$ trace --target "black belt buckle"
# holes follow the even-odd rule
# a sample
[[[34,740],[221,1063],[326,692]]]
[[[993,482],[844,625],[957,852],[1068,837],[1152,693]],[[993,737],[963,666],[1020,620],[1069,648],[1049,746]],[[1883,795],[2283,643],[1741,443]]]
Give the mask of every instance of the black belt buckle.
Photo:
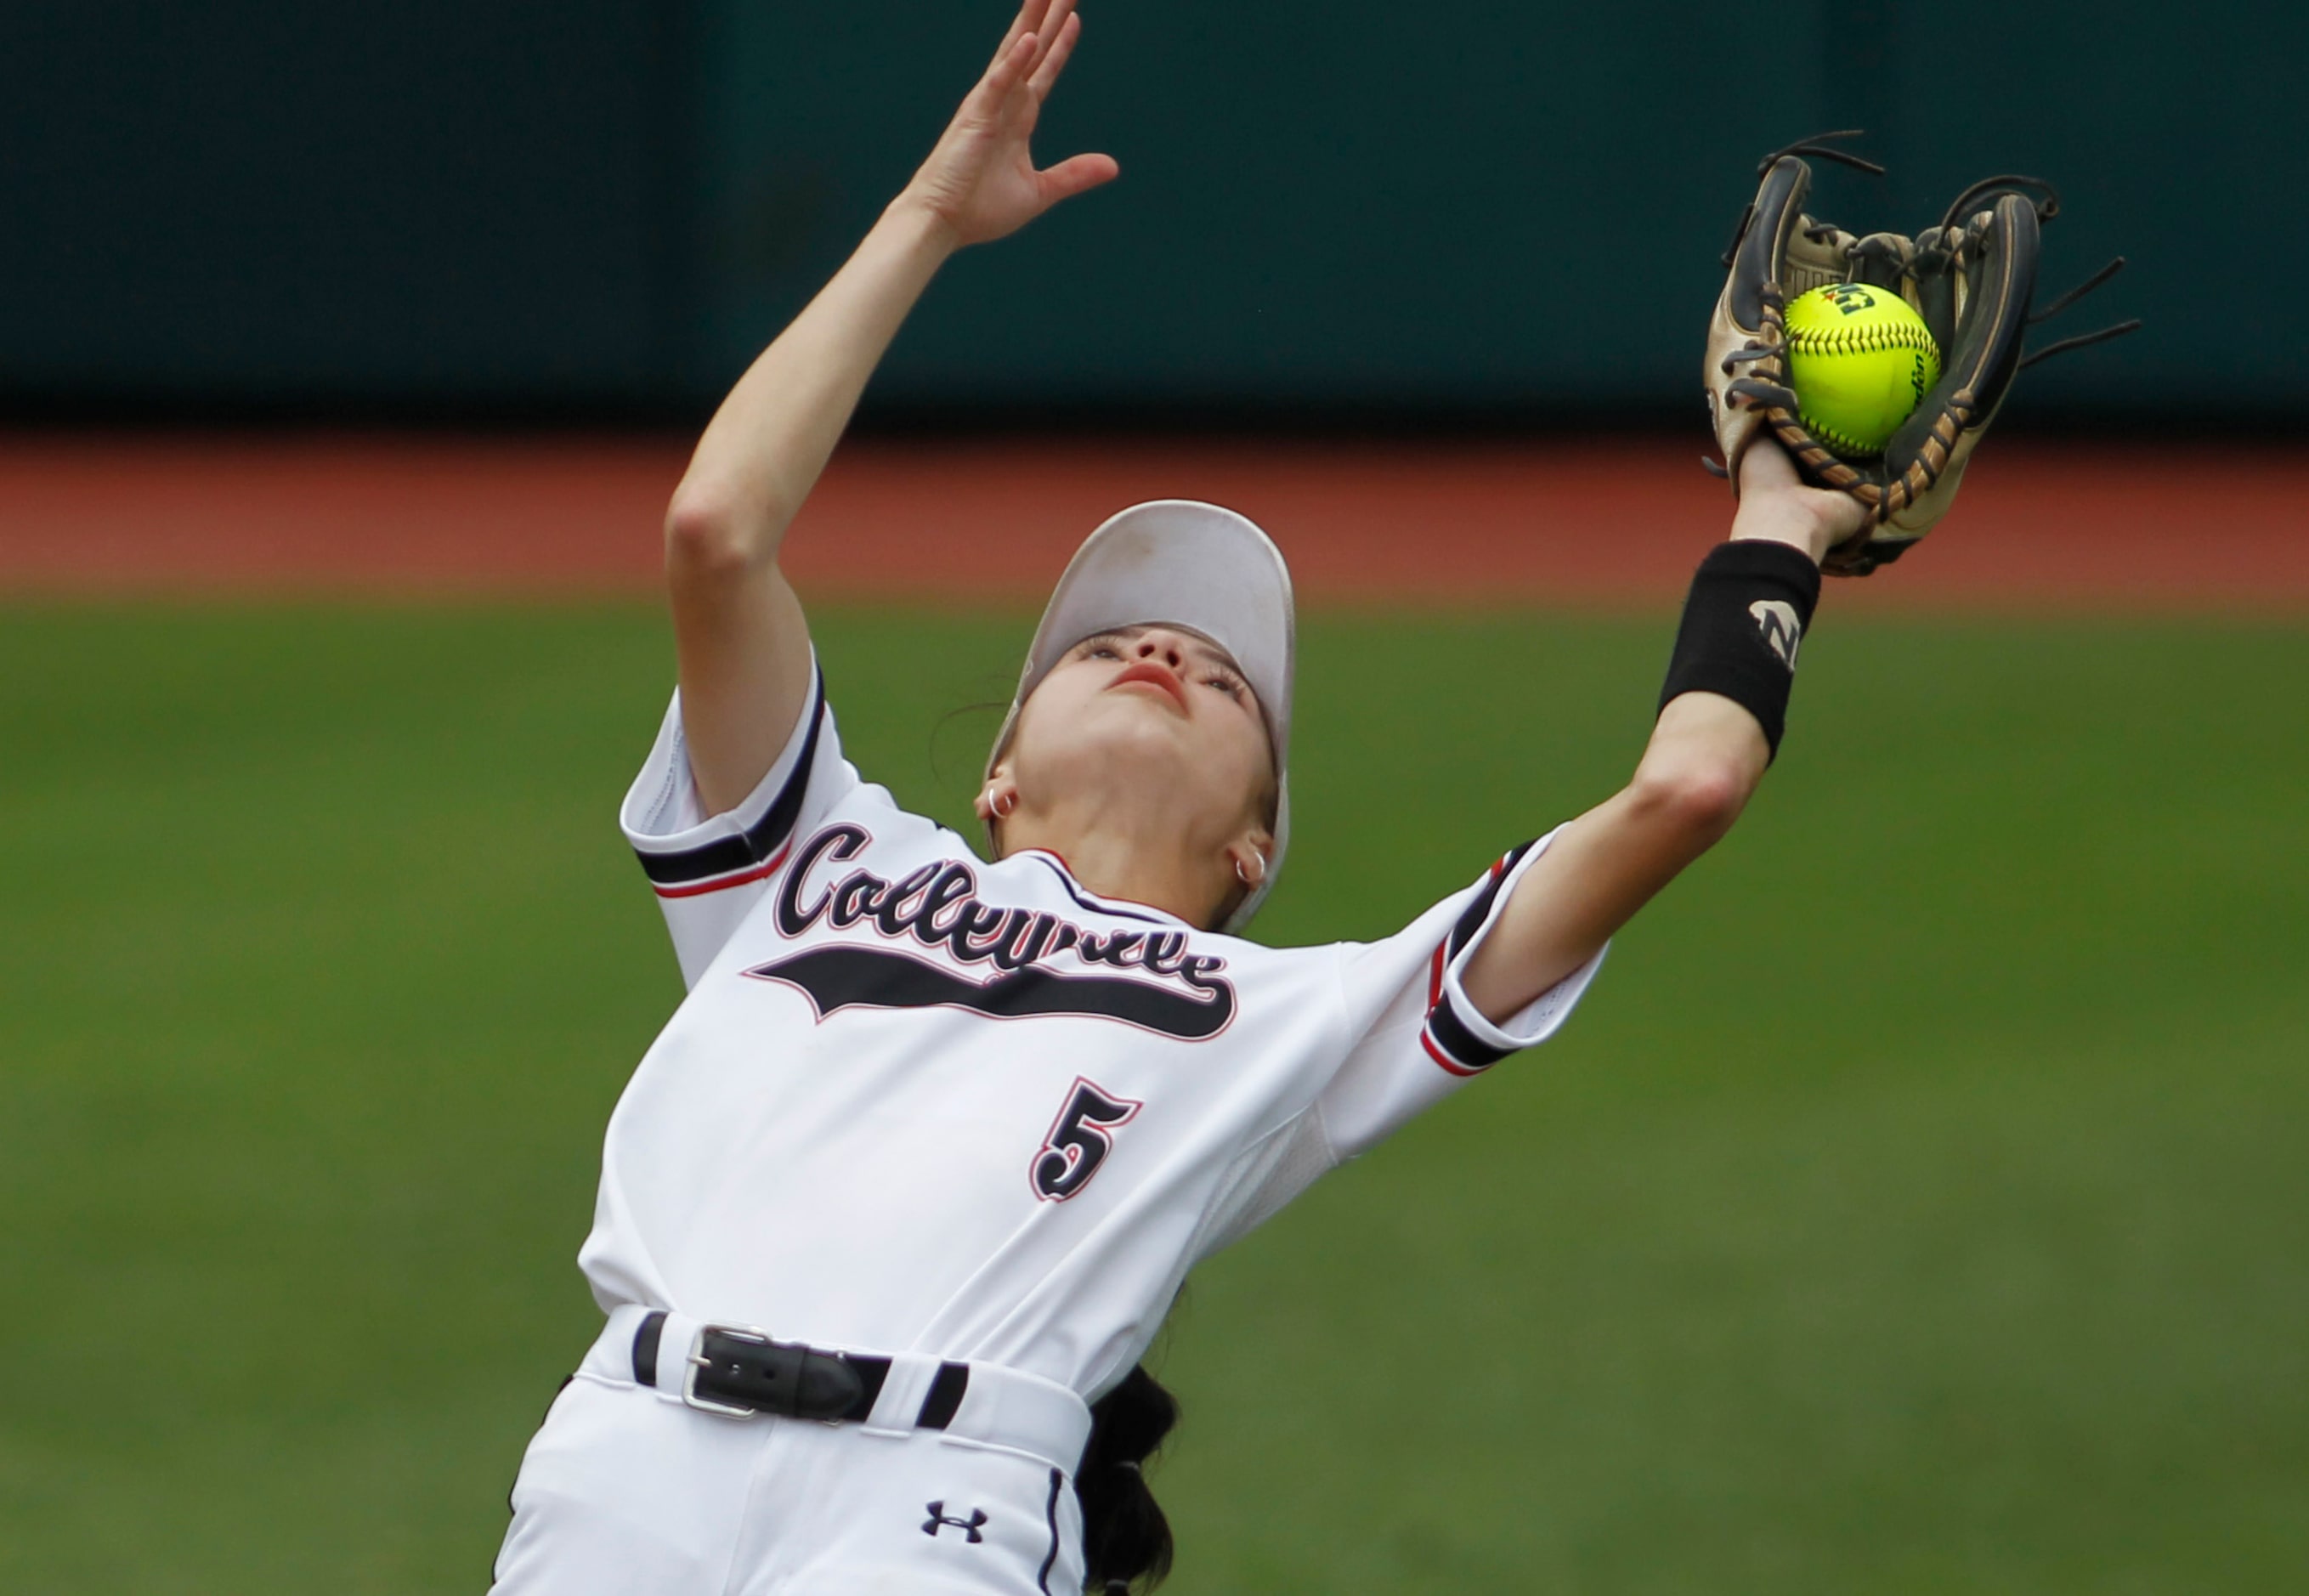
[[[775,1342],[764,1331],[755,1326],[708,1324],[696,1330],[688,1358],[681,1400],[694,1409],[733,1419],[749,1419],[761,1412],[829,1422],[853,1416],[866,1396],[865,1380],[846,1359],[802,1345]]]

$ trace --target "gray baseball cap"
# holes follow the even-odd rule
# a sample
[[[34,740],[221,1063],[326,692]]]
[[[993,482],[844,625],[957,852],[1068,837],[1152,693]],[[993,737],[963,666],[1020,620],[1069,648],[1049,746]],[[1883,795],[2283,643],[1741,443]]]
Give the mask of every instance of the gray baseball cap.
[[[1274,844],[1264,878],[1221,927],[1231,934],[1248,923],[1278,877],[1289,838],[1287,763],[1295,657],[1294,603],[1288,569],[1278,548],[1255,523],[1234,511],[1194,500],[1157,500],[1120,510],[1093,531],[1071,559],[1046,606],[1029,650],[1016,695],[988,759],[989,772],[1008,744],[1024,702],[1075,643],[1099,633],[1137,625],[1172,625],[1199,633],[1232,654],[1258,698],[1270,737],[1277,782]]]

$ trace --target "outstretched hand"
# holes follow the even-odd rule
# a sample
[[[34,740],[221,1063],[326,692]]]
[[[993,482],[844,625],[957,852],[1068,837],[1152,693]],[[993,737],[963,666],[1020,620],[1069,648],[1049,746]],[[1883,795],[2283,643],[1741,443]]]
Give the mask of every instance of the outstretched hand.
[[[1079,38],[1081,22],[1073,0],[1025,0],[1001,46],[902,197],[922,205],[946,227],[957,245],[977,244],[1007,236],[1062,200],[1107,182],[1119,175],[1118,163],[1105,154],[1079,154],[1037,171],[1029,145],[1040,110]]]

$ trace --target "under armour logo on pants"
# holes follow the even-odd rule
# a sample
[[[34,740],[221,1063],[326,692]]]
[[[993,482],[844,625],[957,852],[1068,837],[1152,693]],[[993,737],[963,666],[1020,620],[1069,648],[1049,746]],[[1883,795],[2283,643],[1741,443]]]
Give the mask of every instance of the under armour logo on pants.
[[[924,1534],[936,1538],[942,1526],[952,1526],[964,1531],[968,1543],[976,1544],[985,1540],[980,1530],[988,1521],[988,1514],[982,1509],[973,1507],[968,1519],[948,1516],[945,1511],[946,1504],[942,1499],[925,1504],[929,1516],[922,1527]]]

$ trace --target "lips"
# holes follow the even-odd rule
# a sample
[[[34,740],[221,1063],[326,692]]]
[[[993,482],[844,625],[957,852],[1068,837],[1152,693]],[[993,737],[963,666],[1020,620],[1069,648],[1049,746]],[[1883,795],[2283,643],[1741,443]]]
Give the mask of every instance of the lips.
[[[1161,664],[1149,660],[1141,660],[1127,667],[1110,683],[1110,690],[1135,683],[1145,683],[1159,687],[1172,698],[1182,712],[1189,707],[1183,685],[1174,674]]]

